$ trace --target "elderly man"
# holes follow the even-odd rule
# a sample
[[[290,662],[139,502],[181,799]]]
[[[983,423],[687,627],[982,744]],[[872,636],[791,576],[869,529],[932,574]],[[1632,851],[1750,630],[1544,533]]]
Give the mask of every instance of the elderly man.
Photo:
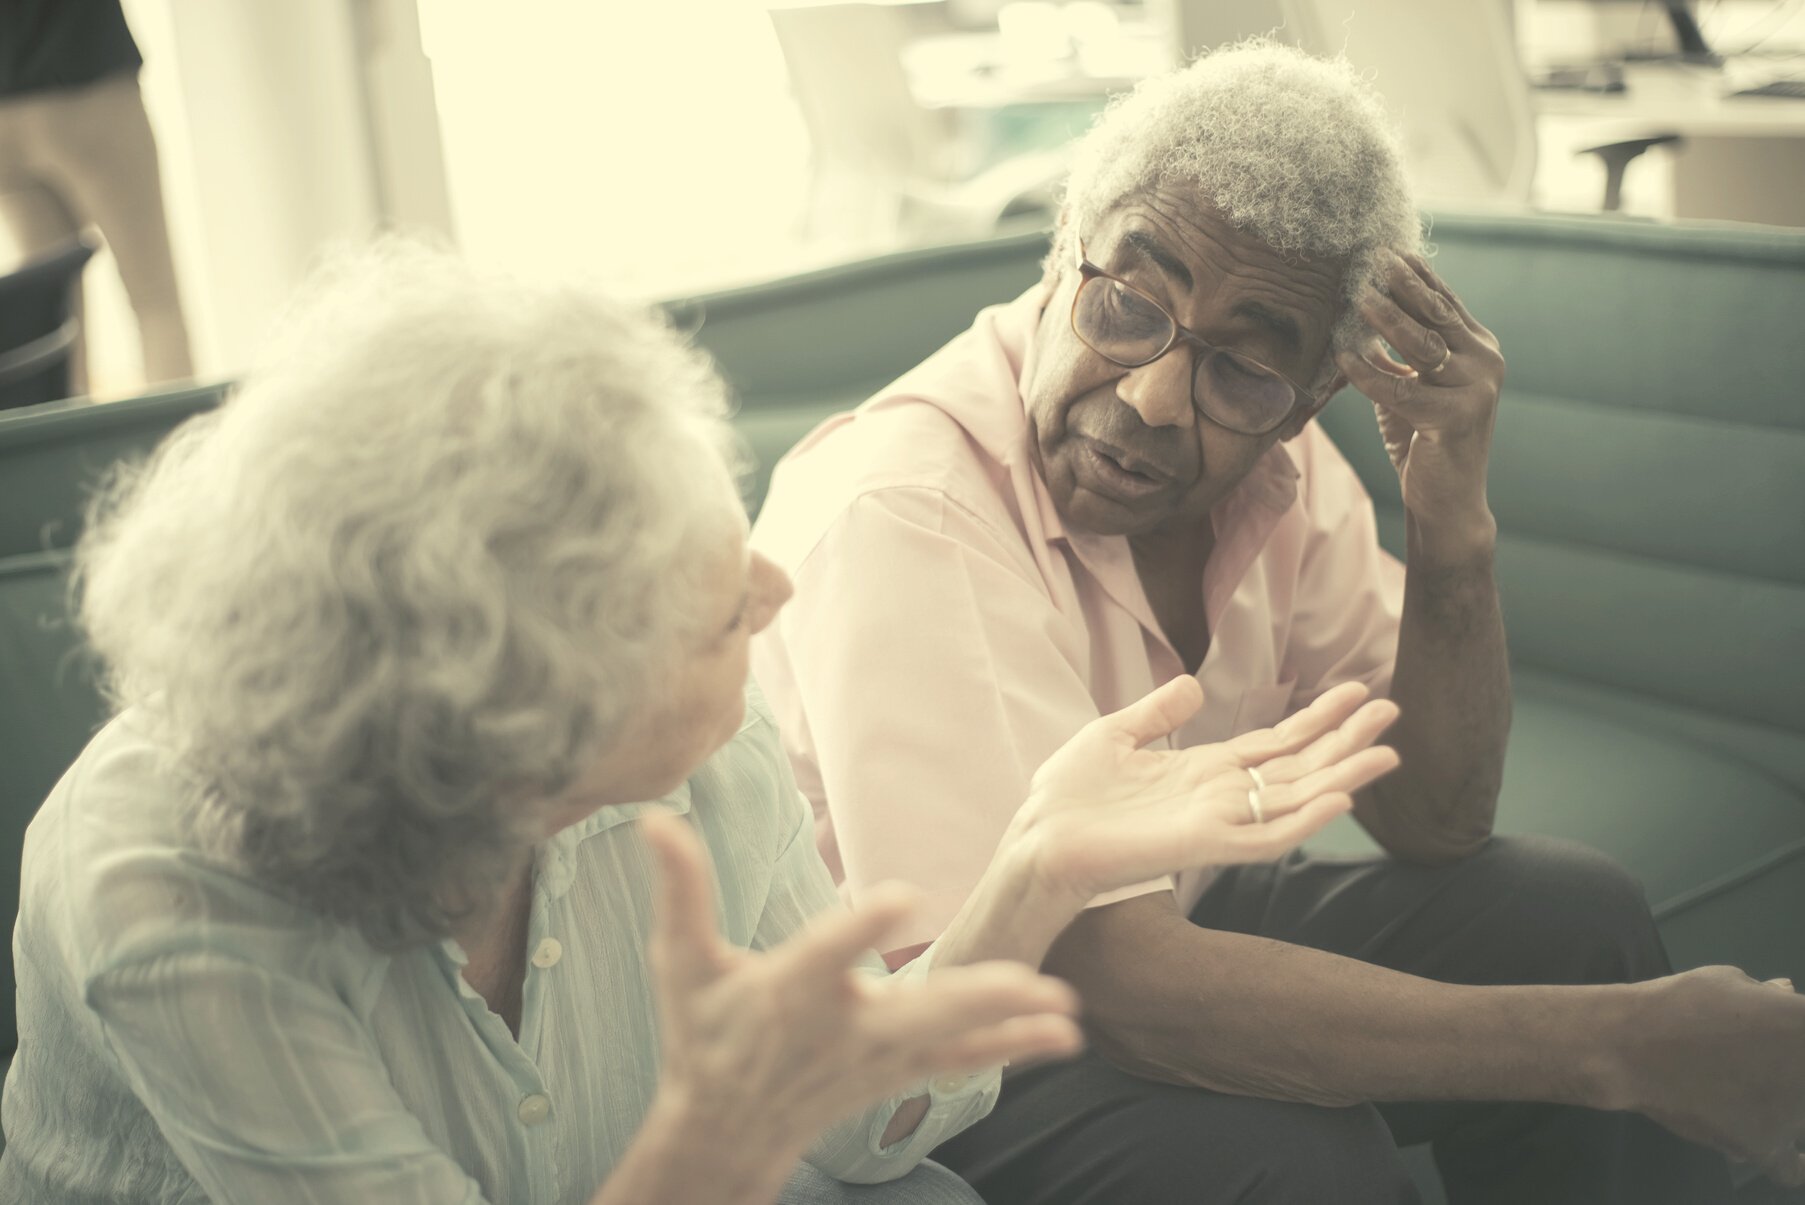
[[[1078,1062],[1013,1071],[994,1115],[938,1151],[993,1203],[1391,1202],[1416,1200],[1395,1145],[1430,1141],[1454,1202],[1715,1202],[1729,1197],[1726,1151],[1797,1182],[1805,1123],[1805,1000],[1722,967],[1673,976],[1638,885],[1604,856],[1566,843],[1490,838],[1509,721],[1510,690],[1484,478],[1504,364],[1497,341],[1423,261],[1415,207],[1376,96],[1345,67],[1263,43],[1213,55],[1120,101],[1081,144],[1044,280],[1017,301],[980,313],[969,330],[865,407],[820,427],[780,466],[753,542],[794,576],[796,600],[758,642],[754,667],[775,705],[827,859],[852,893],[892,876],[924,885],[931,901],[906,943],[932,940],[976,882],[1037,762],[1081,725],[1179,674],[1200,679],[1206,706],[1171,738],[1188,745],[1277,724],[1341,682],[1360,681],[1398,702],[1401,769],[1358,795],[1354,814],[1390,857],[1202,869],[1102,896],[1066,930],[1045,964],[1081,990],[1095,1051]],[[1377,548],[1370,499],[1312,417],[1349,382],[1375,402],[1408,515],[1408,573]],[[1250,775],[1249,809],[1262,810],[1262,782]]]

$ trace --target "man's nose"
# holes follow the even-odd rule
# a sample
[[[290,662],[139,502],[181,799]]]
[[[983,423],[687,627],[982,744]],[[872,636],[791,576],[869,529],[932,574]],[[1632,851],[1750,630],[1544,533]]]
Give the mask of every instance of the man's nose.
[[[1193,352],[1187,347],[1178,345],[1151,363],[1127,371],[1117,386],[1118,397],[1135,411],[1146,426],[1190,428],[1195,422],[1192,394]]]

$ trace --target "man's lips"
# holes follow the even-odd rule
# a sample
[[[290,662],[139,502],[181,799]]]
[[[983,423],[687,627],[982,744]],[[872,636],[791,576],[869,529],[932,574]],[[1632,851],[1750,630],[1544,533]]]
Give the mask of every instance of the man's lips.
[[[1077,440],[1080,461],[1087,475],[1108,494],[1124,500],[1137,499],[1165,489],[1172,484],[1171,478],[1147,463],[1099,441],[1079,436]]]

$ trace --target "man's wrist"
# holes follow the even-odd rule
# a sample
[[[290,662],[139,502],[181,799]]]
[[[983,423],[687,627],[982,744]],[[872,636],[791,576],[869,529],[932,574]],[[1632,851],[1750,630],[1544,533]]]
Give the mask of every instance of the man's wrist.
[[[1551,1080],[1537,1096],[1551,1103],[1568,1104],[1604,1111],[1624,1111],[1639,1108],[1630,1075],[1636,1018],[1646,996],[1646,984],[1603,984],[1523,990],[1535,997],[1550,991],[1561,1007],[1541,1015],[1545,1023],[1540,1040],[1545,1043]],[[1534,1020],[1540,1011],[1530,999],[1517,1004],[1524,1031],[1533,1034],[1538,1028]]]
[[[1481,505],[1425,516],[1412,513],[1408,514],[1408,532],[1410,559],[1412,563],[1465,568],[1477,564],[1490,564],[1495,556],[1498,524],[1488,506]]]

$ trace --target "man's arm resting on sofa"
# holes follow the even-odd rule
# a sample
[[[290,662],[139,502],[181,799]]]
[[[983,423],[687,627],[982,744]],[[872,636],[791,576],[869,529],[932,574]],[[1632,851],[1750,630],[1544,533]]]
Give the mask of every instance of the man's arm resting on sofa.
[[[1413,517],[1408,520],[1408,568],[1391,697],[1401,712],[1386,738],[1401,756],[1399,768],[1355,796],[1355,818],[1390,855],[1410,862],[1448,862],[1473,852],[1490,837],[1500,787],[1511,715],[1511,692],[1505,633],[1494,572],[1495,523],[1483,512],[1467,531],[1433,531]]]
[[[1612,988],[1468,987],[1430,981],[1328,953],[1262,938],[1201,928],[1179,913],[1170,894],[1155,894],[1087,910],[1059,937],[1043,968],[1070,981],[1084,998],[1087,1029],[1099,1053],[1138,1076],[1241,1095],[1335,1106],[1365,1101],[1459,1099],[1536,1100],[1596,1105],[1606,1094],[1605,1028],[1613,1022]]]
[[[1099,1052],[1134,1075],[1234,1094],[1334,1106],[1366,1101],[1433,1100],[1537,1101],[1644,1113],[1681,1136],[1758,1163],[1781,1184],[1805,1184],[1805,1155],[1794,1145],[1805,1132],[1805,1000],[1784,980],[1760,983],[1732,967],[1708,967],[1634,984],[1479,987],[1438,983],[1304,947],[1196,926],[1178,912],[1170,895],[1158,894],[1088,909],[1057,940],[1042,969],[1071,981],[1085,1001],[1087,1027]]]

